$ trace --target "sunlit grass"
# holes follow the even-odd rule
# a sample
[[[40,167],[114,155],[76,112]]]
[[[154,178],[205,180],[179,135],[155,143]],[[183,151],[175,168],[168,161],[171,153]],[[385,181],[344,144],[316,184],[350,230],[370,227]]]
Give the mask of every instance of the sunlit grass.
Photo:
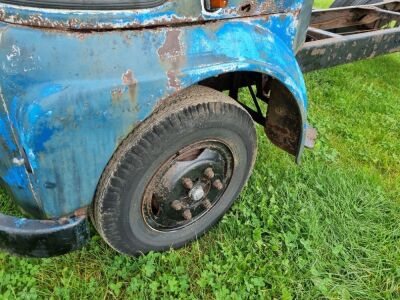
[[[319,9],[328,8],[329,8],[333,1],[334,0],[316,0],[318,1],[314,1],[314,7]]]

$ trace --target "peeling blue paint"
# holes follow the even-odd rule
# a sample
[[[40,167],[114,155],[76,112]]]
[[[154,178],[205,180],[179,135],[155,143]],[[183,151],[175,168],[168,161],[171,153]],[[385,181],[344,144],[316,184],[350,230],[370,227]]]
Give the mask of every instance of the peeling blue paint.
[[[15,218],[14,221],[15,219],[14,225],[15,223],[16,228],[21,228],[25,225],[28,220],[29,219],[23,218]]]
[[[27,112],[28,116],[29,124],[32,128],[27,135],[26,142],[32,146],[32,151],[36,152],[40,152],[45,150],[45,144],[51,137],[56,131],[55,129],[47,126],[45,121],[49,116],[48,112],[43,111],[40,105],[36,103],[29,106]],[[47,89],[45,93],[40,94],[45,98],[62,90],[60,89],[54,89],[52,85],[51,90]],[[41,126],[42,122],[46,125]],[[35,133],[34,130],[35,128],[37,128]]]
[[[6,144],[7,146],[10,151],[16,151],[17,149],[14,141],[11,135],[10,131],[9,124],[6,123],[7,119],[8,118],[2,117],[4,118],[0,118],[0,135],[2,139]]]
[[[38,104],[34,103],[29,107],[29,122],[33,125],[35,124],[39,117],[40,118],[43,114],[43,112],[41,108]]]
[[[7,25],[7,29],[1,33],[0,46],[0,86],[8,112],[10,122],[0,114],[0,136],[9,147],[18,144],[24,152],[33,171],[28,177],[24,166],[13,166],[11,153],[0,158],[6,162],[0,169],[0,174],[10,187],[19,204],[28,211],[33,207],[39,207],[47,217],[57,217],[69,214],[78,208],[88,205],[92,201],[99,178],[118,145],[133,129],[137,123],[147,118],[157,104],[167,97],[204,79],[228,72],[239,71],[254,71],[267,74],[281,81],[295,96],[304,119],[306,115],[307,98],[303,77],[294,56],[293,43],[297,35],[298,14],[294,10],[301,8],[302,2],[295,0],[278,1],[274,8],[268,7],[267,1],[258,0],[254,13],[259,16],[233,19],[239,15],[238,10],[223,10],[215,14],[206,14],[200,7],[180,6],[186,0],[166,2],[165,6],[141,12],[88,13],[77,16],[76,12],[60,13],[39,9],[21,8],[19,21],[28,20],[33,10],[58,25],[78,16],[83,23],[72,23],[76,27],[105,23],[123,27],[147,26],[152,22],[165,18],[164,22],[180,22],[184,17],[194,21],[216,19],[221,21],[172,27],[160,26],[152,29],[96,32],[87,33],[57,30],[44,30],[21,26]],[[0,9],[5,10],[5,19],[18,8],[0,4]],[[283,10],[287,12],[266,17],[265,14]],[[10,134],[11,125],[15,132],[16,142]],[[34,190],[36,198],[29,191],[29,183]],[[236,0],[229,3],[237,5],[243,1]],[[27,192],[19,195],[20,188]]]
[[[3,177],[3,179],[9,186],[18,188],[20,189],[24,189],[28,188],[28,182],[26,178],[25,170],[24,166],[14,166],[10,168],[9,168],[7,172]]]
[[[149,9],[139,10],[115,10],[109,11],[59,10],[38,8],[20,7],[0,3],[0,21],[35,26],[63,29],[106,29],[129,28],[136,28],[161,25],[172,25],[194,23],[210,20],[216,20],[229,19],[241,17],[273,14],[299,10],[302,7],[303,1],[295,0],[280,0],[282,1],[264,0],[253,1],[243,0],[230,0],[227,7],[212,13],[206,11],[202,6],[201,1],[185,0],[177,1],[166,1],[163,5]],[[242,7],[251,4],[250,12]]]

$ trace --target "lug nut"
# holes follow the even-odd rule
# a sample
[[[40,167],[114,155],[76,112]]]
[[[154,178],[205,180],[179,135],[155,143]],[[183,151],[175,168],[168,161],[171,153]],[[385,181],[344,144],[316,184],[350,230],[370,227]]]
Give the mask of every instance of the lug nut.
[[[213,186],[218,190],[219,190],[219,191],[223,189],[223,185],[221,181],[221,180],[218,179],[213,182]]]
[[[174,200],[171,204],[171,207],[175,210],[179,211],[183,209],[183,207],[182,203],[178,200]]]
[[[191,179],[189,178],[184,178],[182,181],[183,186],[188,189],[192,189],[193,185],[193,183]]]
[[[204,174],[208,179],[212,179],[214,176],[215,175],[213,169],[211,167],[207,168],[204,172]]]
[[[186,209],[183,213],[182,215],[185,220],[189,220],[192,219],[192,214],[190,210],[188,209]]]
[[[209,199],[205,199],[202,203],[203,207],[208,210],[209,209],[213,206],[212,205]]]

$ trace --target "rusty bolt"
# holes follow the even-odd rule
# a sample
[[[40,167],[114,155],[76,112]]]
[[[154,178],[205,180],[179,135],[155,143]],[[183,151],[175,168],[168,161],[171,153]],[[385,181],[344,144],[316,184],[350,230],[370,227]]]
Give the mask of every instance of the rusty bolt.
[[[212,205],[209,199],[205,199],[202,203],[205,209],[207,209],[207,210],[211,208],[212,206]]]
[[[212,179],[214,176],[215,175],[213,169],[211,167],[207,168],[204,172],[204,174],[208,179]]]
[[[183,209],[183,207],[182,203],[178,200],[174,200],[171,204],[171,206],[173,209],[178,211]]]
[[[213,182],[213,186],[218,190],[222,190],[223,189],[223,185],[221,181],[221,180],[218,179]]]
[[[185,220],[189,220],[192,219],[192,214],[190,210],[188,209],[186,209],[183,213],[182,215]]]
[[[87,213],[87,208],[85,207],[83,208],[81,208],[75,211],[74,214],[77,217],[85,216]]]
[[[192,189],[193,185],[193,183],[191,179],[189,178],[184,178],[182,181],[184,187],[188,189]]]

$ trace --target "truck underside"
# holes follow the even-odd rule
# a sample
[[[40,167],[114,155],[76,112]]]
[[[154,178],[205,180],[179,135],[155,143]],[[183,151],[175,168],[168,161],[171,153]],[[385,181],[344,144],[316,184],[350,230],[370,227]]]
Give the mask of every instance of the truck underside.
[[[303,72],[306,72],[331,67],[356,61],[375,57],[381,55],[400,51],[400,1],[391,1],[373,4],[349,7],[333,8],[325,10],[314,10],[311,17],[310,26],[307,33],[307,41],[296,55]]]

